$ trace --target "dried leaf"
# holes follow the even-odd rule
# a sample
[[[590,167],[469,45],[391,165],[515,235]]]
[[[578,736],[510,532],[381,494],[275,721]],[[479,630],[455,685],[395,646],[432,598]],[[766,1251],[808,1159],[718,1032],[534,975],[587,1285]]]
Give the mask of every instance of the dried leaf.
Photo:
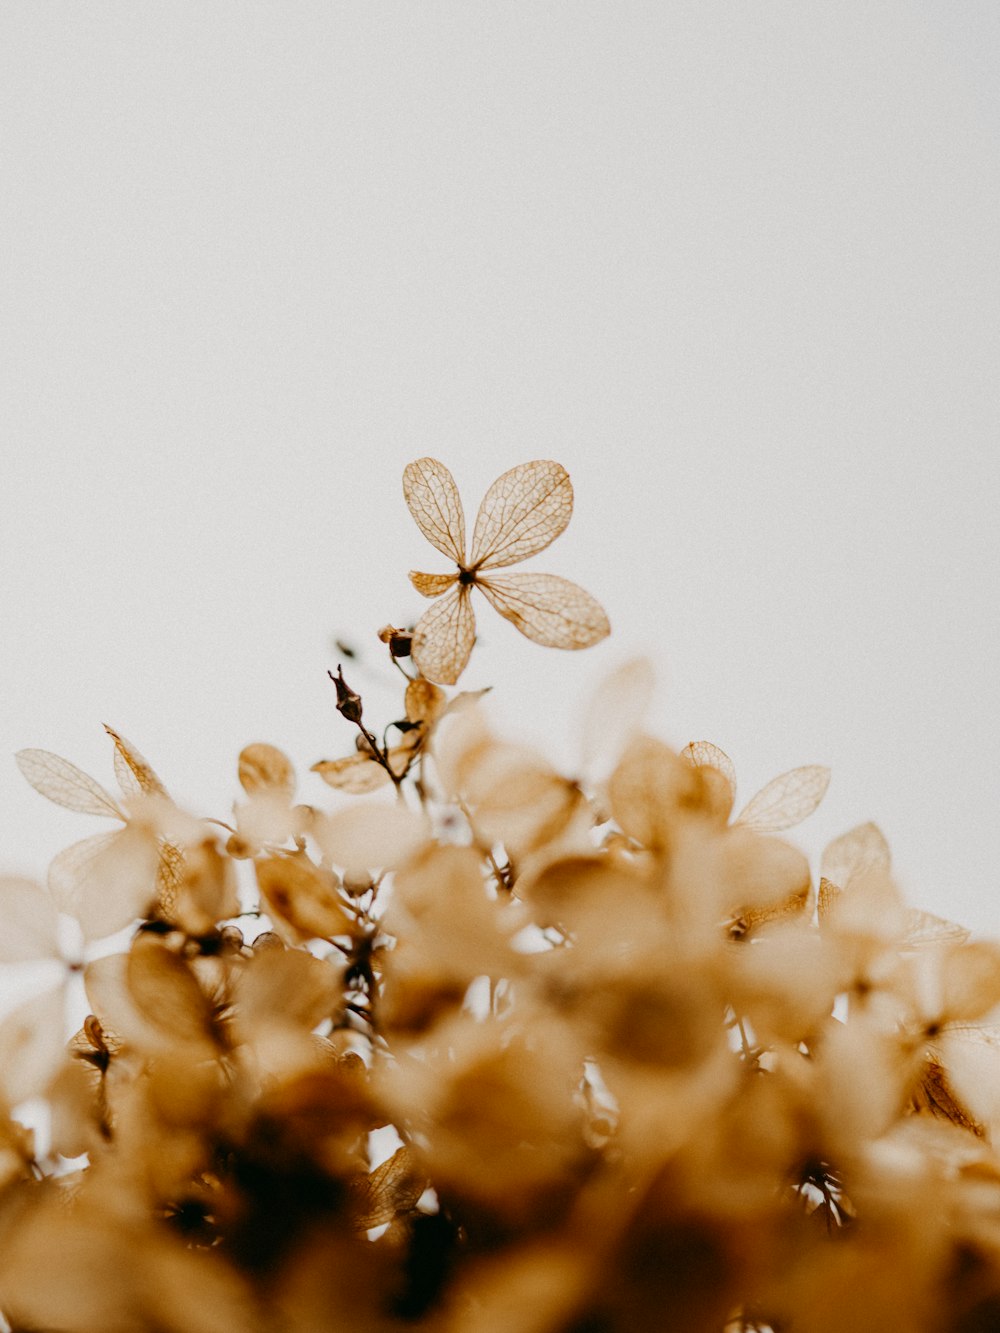
[[[55,803],[76,811],[124,820],[124,815],[116,802],[102,786],[70,762],[48,751],[37,749],[23,749],[15,756],[17,764],[25,778],[36,791]]]
[[[561,465],[550,460],[538,460],[514,467],[493,482],[483,499],[477,514],[469,565],[477,570],[503,567],[523,560],[546,548],[567,527],[573,511],[573,491],[569,476]]]
[[[394,1154],[365,1177],[353,1179],[352,1184],[359,1231],[384,1225],[400,1215],[409,1212],[414,1208],[429,1183],[425,1174],[417,1169],[411,1151],[403,1145]]]
[[[734,823],[762,832],[775,832],[789,828],[799,823],[816,809],[827,789],[830,779],[830,770],[824,766],[812,765],[792,770],[772,780],[747,803]]]
[[[284,793],[291,799],[294,795],[296,784],[295,773],[292,763],[280,749],[265,743],[254,743],[242,749],[238,761],[238,775],[241,786],[250,795],[263,791],[276,791]]]
[[[0,877],[0,962],[31,961],[59,957],[57,912],[51,896],[40,886],[30,880],[12,877]]]
[[[545,646],[569,650],[581,649],[595,644],[610,633],[610,625],[602,607],[589,593],[570,581],[554,575],[534,573],[516,573],[503,576],[477,579],[477,585],[498,612],[528,638]]]
[[[408,464],[404,470],[403,483],[404,496],[410,512],[424,536],[436,549],[460,566],[465,562],[465,531],[464,514],[459,494],[451,473],[443,464],[433,458],[425,457]]]
[[[868,822],[852,829],[830,842],[824,850],[821,860],[821,875],[833,885],[845,890],[853,880],[872,870],[889,870],[891,861],[890,849],[882,833],[874,823]]]
[[[469,586],[456,583],[444,596],[425,612],[415,627],[412,645],[412,657],[422,675],[430,680],[446,684],[454,684],[466,666],[475,640],[475,617],[471,606]]]
[[[169,799],[167,791],[159,778],[145,759],[129,742],[105,723],[105,730],[112,739],[115,747],[115,767],[116,775],[125,795],[136,795],[138,790],[146,794]],[[131,775],[132,782],[125,776],[126,772]]]
[[[338,895],[338,882],[333,875],[317,866],[302,854],[289,856],[274,856],[256,862],[258,884],[268,910],[303,939],[326,938],[349,931],[350,921]]]

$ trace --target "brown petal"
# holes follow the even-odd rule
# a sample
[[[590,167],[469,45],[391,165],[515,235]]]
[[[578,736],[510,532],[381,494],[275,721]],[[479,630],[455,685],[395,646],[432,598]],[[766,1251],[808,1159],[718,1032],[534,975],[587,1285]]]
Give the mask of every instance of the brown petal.
[[[389,775],[386,770],[367,754],[359,752],[336,760],[321,761],[313,765],[311,771],[316,772],[332,788],[352,794],[369,794],[389,782]]]

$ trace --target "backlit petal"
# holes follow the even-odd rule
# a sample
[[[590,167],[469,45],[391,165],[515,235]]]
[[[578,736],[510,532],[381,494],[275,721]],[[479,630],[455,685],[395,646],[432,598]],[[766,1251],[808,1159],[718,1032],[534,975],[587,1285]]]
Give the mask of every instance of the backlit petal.
[[[547,547],[567,526],[573,511],[573,490],[568,474],[560,464],[547,460],[538,460],[517,466],[505,473],[490,486],[479,508],[473,537],[470,566],[483,569],[507,566],[523,560]]]
[[[427,611],[415,627],[412,644],[412,656],[422,675],[435,682],[454,685],[467,664],[475,638],[475,620],[469,594],[469,586],[456,584]]]
[[[477,585],[499,613],[514,624],[525,636],[545,646],[567,649],[578,649],[590,646],[608,635],[611,628],[603,608],[589,593],[570,581],[554,575],[521,573],[477,580]]]
[[[426,456],[409,464],[404,469],[403,484],[404,496],[411,513],[422,533],[433,546],[461,566],[465,557],[465,530],[464,515],[459,494],[451,473],[442,463]]]

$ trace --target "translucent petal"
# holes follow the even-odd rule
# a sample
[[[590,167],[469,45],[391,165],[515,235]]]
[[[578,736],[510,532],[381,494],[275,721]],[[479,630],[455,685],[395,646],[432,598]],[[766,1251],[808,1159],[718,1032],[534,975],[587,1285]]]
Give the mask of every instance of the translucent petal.
[[[735,768],[729,756],[717,746],[708,741],[696,741],[688,744],[681,752],[681,757],[697,768],[708,770],[715,776],[719,785],[724,818],[727,818],[733,806],[736,792],[736,775]]]
[[[554,575],[519,573],[494,578],[477,580],[477,585],[498,612],[516,626],[526,637],[545,646],[571,650],[589,647],[610,634],[610,625],[602,607],[589,593],[570,581]]]
[[[359,804],[333,814],[315,826],[314,834],[325,857],[351,874],[381,869],[394,869],[404,862],[426,840],[427,828],[424,819],[400,804],[388,805],[378,802]]]
[[[158,850],[153,840],[138,830],[123,829],[117,832],[97,835],[74,844],[55,857],[48,870],[48,886],[58,907],[76,918],[88,939],[98,939],[115,932],[142,915],[156,898],[157,890]]]
[[[105,730],[115,744],[115,771],[123,791],[128,796],[133,795],[140,791],[148,795],[154,795],[169,799],[167,791],[159,778],[148,763],[133,745],[106,724]],[[125,775],[126,771],[134,780],[130,783]]]
[[[322,761],[312,766],[312,771],[318,773],[331,788],[353,794],[368,794],[384,786],[390,780],[387,771],[368,755],[360,752],[337,760]]]
[[[830,770],[824,766],[814,765],[794,769],[772,780],[751,799],[734,823],[762,832],[780,831],[798,824],[816,809],[827,789],[830,779]]]
[[[275,915],[301,938],[324,938],[343,933],[349,929],[350,922],[338,896],[336,877],[317,866],[304,855],[270,857],[256,863],[257,878],[266,909]]]
[[[457,574],[434,574],[417,571],[409,571],[410,582],[423,597],[432,598],[442,595],[457,581]]]
[[[449,470],[437,460],[425,457],[408,464],[404,470],[403,481],[404,497],[413,517],[424,536],[437,549],[459,565],[463,565],[465,557],[465,528],[463,508],[455,482]]]
[[[57,911],[50,895],[40,886],[30,880],[5,876],[0,878],[0,962],[30,961],[59,957],[57,934],[58,924]]]
[[[200,1043],[209,1039],[211,1028],[211,1004],[188,964],[181,956],[153,935],[140,934],[136,938],[129,953],[126,968],[127,985],[133,1001],[144,1019],[170,1035],[171,1040]]]
[[[913,908],[907,908],[903,947],[913,949],[948,943],[962,943],[969,939],[971,933],[968,929],[937,915]]]
[[[457,584],[429,609],[415,627],[412,644],[412,657],[422,675],[432,681],[454,685],[466,666],[475,640],[475,619],[467,585]]]
[[[412,722],[433,723],[441,714],[446,704],[446,698],[443,691],[426,679],[416,679],[410,681],[405,690],[405,709],[407,719]]]
[[[65,988],[61,984],[19,1005],[5,1016],[0,1025],[0,1088],[8,1104],[14,1106],[30,1097],[43,1093],[64,1058]]]
[[[357,1214],[358,1230],[365,1230],[391,1222],[398,1215],[412,1210],[428,1185],[427,1176],[419,1170],[409,1149],[404,1146],[366,1176],[352,1179],[352,1193]]]
[[[517,466],[505,473],[491,485],[477,513],[469,567],[478,569],[497,568],[517,563],[544,549],[565,529],[573,512],[573,490],[568,474],[562,466],[550,460],[538,460]]]
[[[242,749],[238,762],[238,775],[241,786],[250,795],[262,790],[275,790],[286,793],[290,799],[294,794],[296,783],[293,765],[284,753],[275,746],[264,743],[254,743]]]
[[[583,725],[582,748],[583,763],[590,779],[606,777],[641,726],[652,696],[655,680],[652,663],[646,658],[637,658],[618,667],[600,683],[587,706]]]
[[[55,803],[79,812],[100,815],[120,819],[124,817],[117,803],[102,786],[70,762],[50,752],[38,749],[26,749],[16,753],[16,761],[23,775],[36,791]]]
[[[854,828],[830,842],[824,850],[821,860],[821,875],[839,888],[846,888],[853,879],[872,869],[889,870],[891,858],[889,847],[882,833],[874,823],[868,822]]]

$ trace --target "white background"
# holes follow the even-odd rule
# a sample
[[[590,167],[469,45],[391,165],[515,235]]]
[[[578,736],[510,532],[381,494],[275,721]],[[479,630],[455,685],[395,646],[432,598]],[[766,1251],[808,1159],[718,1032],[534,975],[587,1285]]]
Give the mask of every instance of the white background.
[[[561,654],[527,643],[483,605],[480,642],[462,685],[494,684],[496,716],[571,764],[585,695],[614,664],[647,651],[661,676],[652,727],[676,744],[710,738],[733,755],[744,799],[772,775],[805,762],[829,763],[834,778],[823,809],[794,836],[811,852],[864,818],[881,823],[910,901],[991,932],[998,931],[998,412],[1000,13],[994,1],[942,3],[478,2],[55,4],[35,0],[0,13],[0,317],[3,341],[0,475],[0,871],[42,875],[52,854],[101,824],[49,805],[24,784],[10,756],[25,745],[53,749],[110,782],[107,720],[144,750],[177,798],[201,814],[227,815],[241,745],[262,738],[286,748],[301,771],[350,747],[327,677],[337,635],[363,646],[363,664],[348,673],[376,718],[399,715],[380,688],[379,625],[410,622],[425,606],[407,584],[408,568],[445,569],[404,509],[399,478],[406,461],[430,453],[453,468],[470,512],[493,477],[530,457],[557,458],[571,471],[578,502],[568,533],[530,565],[578,580],[608,607],[613,637],[588,653]],[[306,775],[303,796],[323,800],[326,787]]]

